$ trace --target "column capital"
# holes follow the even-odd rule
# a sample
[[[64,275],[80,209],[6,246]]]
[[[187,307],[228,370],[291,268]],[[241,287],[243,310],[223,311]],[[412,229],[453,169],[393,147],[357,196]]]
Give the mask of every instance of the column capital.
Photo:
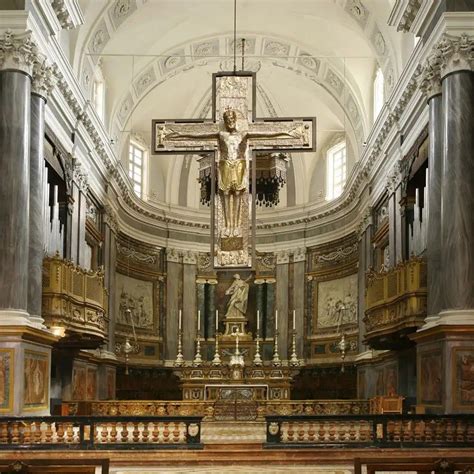
[[[38,94],[46,100],[56,84],[57,80],[57,65],[51,66],[47,65],[46,58],[41,55],[35,62],[33,66],[32,75],[32,92]]]
[[[441,62],[441,79],[452,72],[463,71],[474,71],[474,38],[465,33],[464,33],[459,36],[444,35],[435,47],[435,54],[437,54]]]
[[[183,263],[186,264],[197,264],[197,256],[198,258],[197,252],[189,250],[187,250],[183,252]]]
[[[284,264],[289,263],[289,251],[285,250],[284,250],[276,253],[276,263],[279,264]]]
[[[306,248],[304,247],[300,247],[293,250],[293,262],[301,262],[306,260]]]
[[[109,204],[104,205],[104,218],[105,224],[109,226],[112,231],[116,234],[118,234],[119,228],[117,214],[113,207]]]
[[[73,165],[73,180],[81,191],[86,194],[89,186],[87,173],[81,163],[76,159]]]
[[[394,193],[398,186],[402,183],[403,179],[402,165],[401,160],[397,160],[390,171],[386,177],[386,186],[389,195]]]
[[[181,253],[180,250],[173,248],[167,248],[166,251],[166,258],[167,262],[171,262],[178,263],[180,262]]]
[[[419,80],[419,86],[421,90],[425,95],[428,101],[433,97],[440,94],[442,90],[441,83],[441,73],[442,59],[438,51],[436,51],[425,61]]]
[[[32,37],[32,32],[28,30],[22,33],[15,33],[9,29],[0,37],[0,70],[12,69],[24,72],[32,76],[32,73],[34,64],[38,59],[38,49],[36,44]]]
[[[361,239],[364,233],[367,229],[373,223],[372,216],[372,207],[368,206],[360,220],[357,231],[359,241]]]

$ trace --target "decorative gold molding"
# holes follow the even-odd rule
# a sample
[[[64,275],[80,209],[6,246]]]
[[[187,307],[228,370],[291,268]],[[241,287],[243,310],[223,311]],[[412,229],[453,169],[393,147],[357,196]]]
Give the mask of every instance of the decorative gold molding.
[[[365,340],[370,341],[381,336],[386,336],[405,328],[419,327],[423,324],[426,314],[427,285],[426,280],[426,263],[424,259],[414,256],[411,260],[401,263],[389,271],[378,272],[370,271],[366,278],[366,315],[364,319],[367,331]]]

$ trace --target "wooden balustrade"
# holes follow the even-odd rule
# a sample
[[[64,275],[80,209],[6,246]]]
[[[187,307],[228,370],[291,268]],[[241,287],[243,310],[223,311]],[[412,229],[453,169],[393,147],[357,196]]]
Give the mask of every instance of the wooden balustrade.
[[[170,417],[166,418],[150,417],[44,417],[42,418],[0,418],[0,449],[22,449],[26,448],[43,449],[123,449],[140,447],[144,449],[159,447],[200,447],[201,417]]]
[[[64,335],[62,342],[64,345],[69,341],[77,347],[84,348],[95,348],[104,343],[107,336],[107,292],[105,288],[104,275],[102,271],[91,271],[85,270],[68,261],[56,257],[46,257],[43,261],[43,289],[42,314],[46,325]]]
[[[366,343],[376,349],[396,349],[408,341],[403,336],[414,331],[423,324],[426,316],[427,282],[426,262],[422,258],[414,257],[408,261],[401,263],[391,270],[382,272],[368,272],[366,279],[366,307],[364,320],[366,327]]]

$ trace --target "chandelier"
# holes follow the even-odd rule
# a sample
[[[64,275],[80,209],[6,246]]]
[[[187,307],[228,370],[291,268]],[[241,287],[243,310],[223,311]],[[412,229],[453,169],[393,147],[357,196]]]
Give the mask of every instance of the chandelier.
[[[261,207],[275,207],[280,201],[279,195],[280,191],[286,183],[287,179],[287,164],[289,160],[287,154],[278,153],[257,153],[255,160],[250,161],[250,171],[249,176],[252,176],[253,170],[253,165],[256,164],[256,204]],[[212,155],[202,154],[199,160],[199,176],[198,181],[200,185],[200,200],[202,204],[209,206],[211,201],[211,175]],[[252,192],[252,184],[250,184],[250,192]]]

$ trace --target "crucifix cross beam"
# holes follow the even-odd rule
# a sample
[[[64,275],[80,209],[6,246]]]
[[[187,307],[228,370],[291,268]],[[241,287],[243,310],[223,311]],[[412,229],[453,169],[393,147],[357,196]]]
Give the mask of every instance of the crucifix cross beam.
[[[295,152],[316,151],[316,118],[256,118],[256,73],[243,72],[222,72],[213,74],[212,91],[212,120],[152,120],[152,154],[176,154],[209,152],[213,154],[211,204],[211,252],[215,268],[251,267],[255,259],[255,196],[250,200],[250,182],[255,183],[255,166],[253,166],[253,177],[249,177],[250,161],[255,159],[255,153],[260,151]],[[257,186],[252,186],[253,194]]]

